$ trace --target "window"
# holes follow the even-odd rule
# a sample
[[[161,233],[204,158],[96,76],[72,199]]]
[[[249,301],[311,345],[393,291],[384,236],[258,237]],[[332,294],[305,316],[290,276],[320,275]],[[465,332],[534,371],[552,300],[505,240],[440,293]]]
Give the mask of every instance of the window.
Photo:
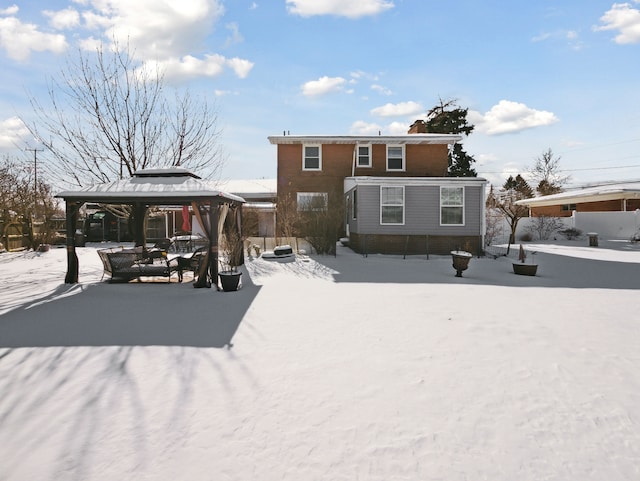
[[[380,219],[381,224],[404,224],[404,186],[394,187],[381,186],[380,197],[380,204],[381,208]]]
[[[399,171],[405,171],[404,158],[405,150],[403,145],[387,145],[387,170],[390,171],[394,170]]]
[[[323,193],[313,192],[309,193],[303,192],[298,192],[297,195],[297,207],[298,211],[322,211],[327,210],[328,200],[328,193]]]
[[[441,210],[440,221],[441,225],[464,225],[464,187],[441,187],[440,194],[440,204]]]
[[[321,162],[321,145],[304,145],[303,148],[303,170],[321,170],[322,165]]]
[[[576,204],[566,204],[561,206],[561,211],[572,211],[576,210]]]
[[[371,144],[357,144],[357,167],[371,167]]]

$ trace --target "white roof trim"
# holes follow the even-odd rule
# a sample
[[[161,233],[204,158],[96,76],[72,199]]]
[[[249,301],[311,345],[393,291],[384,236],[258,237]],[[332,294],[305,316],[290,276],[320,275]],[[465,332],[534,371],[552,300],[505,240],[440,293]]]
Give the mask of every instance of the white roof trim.
[[[404,134],[406,135],[380,136],[351,136],[329,135],[309,135],[297,136],[293,135],[277,136],[269,136],[268,139],[271,144],[302,144],[309,143],[332,144],[356,144],[360,143],[379,144],[453,144],[462,140],[463,136],[455,134]]]
[[[391,186],[395,185],[402,186],[472,186],[485,185],[488,183],[486,179],[477,177],[380,177],[357,176],[344,178],[344,193],[359,185],[365,185],[376,186],[380,185]]]
[[[632,182],[634,183],[611,184],[592,187],[577,190],[573,190],[551,195],[535,197],[528,199],[524,199],[516,202],[516,204],[531,207],[538,207],[568,204],[606,201],[609,200],[617,200],[635,198],[640,198],[640,182]]]

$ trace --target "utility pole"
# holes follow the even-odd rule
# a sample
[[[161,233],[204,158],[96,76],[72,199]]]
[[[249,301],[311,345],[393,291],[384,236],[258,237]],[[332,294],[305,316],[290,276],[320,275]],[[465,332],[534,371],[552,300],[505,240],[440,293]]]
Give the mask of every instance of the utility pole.
[[[33,149],[27,148],[26,147],[25,151],[32,151],[34,155],[34,218],[35,218],[37,206],[37,152],[40,152],[44,150],[42,149],[32,148]]]

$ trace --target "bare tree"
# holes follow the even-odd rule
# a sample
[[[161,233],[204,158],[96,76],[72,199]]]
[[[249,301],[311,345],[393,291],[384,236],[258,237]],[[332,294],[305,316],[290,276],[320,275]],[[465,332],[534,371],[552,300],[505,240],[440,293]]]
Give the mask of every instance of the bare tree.
[[[533,234],[540,240],[547,240],[556,232],[564,227],[564,223],[556,217],[544,216],[539,216],[532,219],[532,223],[528,226],[527,231],[533,235]]]
[[[40,178],[36,179],[34,173],[34,167],[30,163],[5,157],[0,162],[0,227],[5,226],[12,222],[21,224],[31,247],[35,249],[40,244],[50,243],[53,239],[54,232],[53,218],[61,213],[58,204],[51,191],[51,187]]]
[[[534,166],[528,170],[532,180],[536,183],[536,189],[539,195],[551,195],[557,193],[562,192],[563,188],[570,180],[570,176],[565,176],[561,175],[560,164],[559,164],[561,157],[555,156],[550,148],[537,158],[536,157]]]
[[[515,242],[515,233],[520,219],[529,215],[528,207],[516,204],[518,200],[529,198],[533,196],[533,191],[522,176],[519,173],[515,178],[511,176],[507,179],[500,191],[496,195],[491,189],[487,202],[487,207],[499,210],[507,221],[510,227],[510,233],[507,251],[508,256],[511,244]]]
[[[175,97],[165,95],[163,72],[150,70],[134,61],[128,48],[109,50],[98,47],[94,55],[79,51],[77,59],[70,59],[58,78],[52,80],[48,90],[49,103],[45,104],[34,98],[30,101],[36,114],[36,121],[25,121],[34,137],[44,146],[43,164],[49,171],[49,177],[57,183],[81,186],[130,176],[137,170],[156,167],[182,166],[198,172],[203,177],[214,177],[224,163],[218,143],[220,131],[217,127],[217,115],[205,98],[194,100],[188,93],[181,95],[176,92]]]

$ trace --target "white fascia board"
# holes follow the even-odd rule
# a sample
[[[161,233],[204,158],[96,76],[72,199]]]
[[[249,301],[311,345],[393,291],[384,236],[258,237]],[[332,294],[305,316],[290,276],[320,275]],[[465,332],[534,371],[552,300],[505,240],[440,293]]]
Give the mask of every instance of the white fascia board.
[[[545,196],[536,197],[520,200],[515,203],[518,205],[524,205],[530,207],[539,207],[569,204],[595,202],[626,199],[640,198],[640,187],[634,188],[617,188],[610,186],[605,186],[598,188],[591,188],[579,191],[571,191]]]
[[[386,177],[355,176],[345,178],[344,183],[344,191],[345,193],[360,185],[378,186],[380,185],[391,186],[395,185],[410,186],[457,186],[461,187],[472,186],[486,186],[488,182],[486,179],[477,177]]]
[[[296,136],[292,135],[278,136],[268,136],[269,143],[276,145],[283,144],[303,144],[308,143],[331,144],[438,144],[453,144],[462,140],[463,136],[456,134],[404,134],[406,135],[380,136],[347,136],[325,135],[312,135]]]

